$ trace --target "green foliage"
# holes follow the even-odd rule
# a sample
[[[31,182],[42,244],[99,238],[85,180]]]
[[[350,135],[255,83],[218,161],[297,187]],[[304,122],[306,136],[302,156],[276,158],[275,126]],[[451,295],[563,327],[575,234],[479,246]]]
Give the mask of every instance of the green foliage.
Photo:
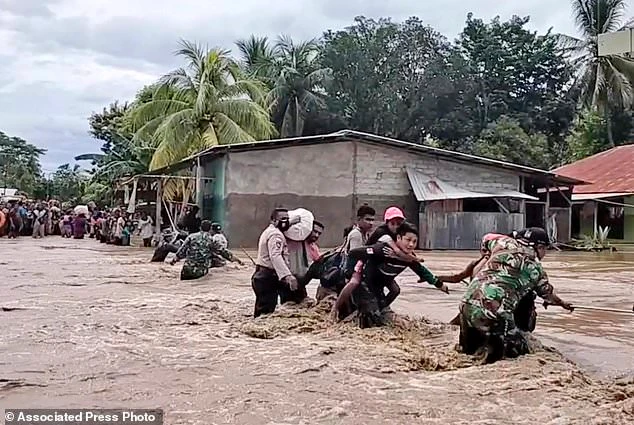
[[[40,156],[46,153],[46,151],[37,147],[18,137],[11,137],[0,131],[0,187],[14,188],[24,192],[30,195],[36,190],[38,182],[41,176]]]
[[[162,77],[149,102],[136,106],[130,115],[134,134],[133,143],[143,149],[155,149],[149,165],[150,170],[164,167],[211,146],[267,139],[276,133],[265,106],[265,86],[259,81],[248,76],[230,56],[227,51],[205,49],[193,43],[182,41],[178,55],[187,59],[187,67],[178,69]]]
[[[580,114],[568,139],[568,143],[570,148],[570,161],[576,161],[603,151],[609,149],[610,145],[607,128],[607,122],[603,116],[590,110],[586,110]]]
[[[634,98],[634,61],[624,56],[618,55],[610,55],[602,57],[598,56],[598,35],[622,30],[631,26],[634,22],[631,18],[624,22],[627,0],[576,0],[571,2],[578,31],[582,34],[581,38],[577,38],[566,35],[559,35],[559,41],[565,52],[569,55],[574,66],[578,71],[574,86],[579,95],[579,101],[584,107],[595,109],[605,117],[607,122],[608,137],[611,147],[615,145],[611,120],[613,111],[622,111],[631,109]]]
[[[475,149],[477,154],[482,156],[528,166],[539,168],[547,168],[550,162],[548,150],[548,142],[545,136],[540,134],[529,135],[523,130],[518,121],[503,116],[495,123],[491,124],[481,133]]]

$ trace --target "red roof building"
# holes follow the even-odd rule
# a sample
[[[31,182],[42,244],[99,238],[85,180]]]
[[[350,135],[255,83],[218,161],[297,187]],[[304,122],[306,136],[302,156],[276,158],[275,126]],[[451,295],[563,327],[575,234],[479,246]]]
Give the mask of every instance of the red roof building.
[[[573,191],[574,195],[573,199],[594,199],[590,195],[599,195],[594,198],[599,198],[623,196],[634,193],[634,144],[617,147],[594,155],[559,168],[553,171],[557,174],[589,182],[590,184],[575,186]]]
[[[634,144],[616,147],[554,170],[556,174],[585,181],[589,184],[574,186],[572,197],[573,204],[572,221],[572,236],[578,236],[596,234],[598,227],[610,227],[608,237],[612,239],[634,242]]]

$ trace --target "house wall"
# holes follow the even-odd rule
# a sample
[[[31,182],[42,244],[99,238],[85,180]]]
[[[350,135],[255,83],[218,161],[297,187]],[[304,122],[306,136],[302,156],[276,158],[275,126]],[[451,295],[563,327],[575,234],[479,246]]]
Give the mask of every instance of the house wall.
[[[321,246],[335,246],[341,243],[343,229],[350,224],[352,207],[353,181],[353,144],[345,142],[320,145],[295,146],[266,150],[231,152],[228,156],[225,178],[225,226],[232,246],[255,247],[261,230],[267,226],[272,209],[282,206],[291,209],[302,207],[313,212],[316,220],[325,224],[326,229],[321,241]]]
[[[450,244],[442,242],[449,237],[450,230],[447,226],[446,232],[430,232],[428,227],[432,222],[418,218],[420,206],[413,193],[406,171],[407,166],[415,168],[428,175],[436,177],[454,186],[474,191],[486,192],[493,189],[520,190],[520,176],[511,172],[473,164],[454,162],[428,155],[422,155],[387,146],[371,145],[357,142],[357,171],[355,183],[356,191],[356,206],[368,201],[377,211],[377,215],[381,216],[386,208],[393,205],[401,207],[408,219],[418,225],[421,234],[419,246],[427,248],[448,248]],[[479,243],[464,242],[459,247],[473,249],[479,247]],[[496,225],[483,232],[496,231]],[[500,222],[502,227],[506,228],[506,224]],[[442,212],[443,217],[448,214]]]
[[[412,166],[456,186],[476,191],[485,191],[493,189],[520,189],[520,177],[516,174],[478,165],[464,164],[413,153],[394,147],[373,145],[360,142],[340,142],[320,145],[289,146],[266,150],[230,152],[227,156],[223,179],[224,216],[222,221],[233,246],[255,247],[261,230],[269,223],[269,214],[274,207],[282,206],[290,209],[300,207],[310,209],[317,219],[325,224],[326,229],[321,241],[321,246],[335,246],[341,243],[343,229],[350,224],[359,206],[366,202],[375,208],[380,219],[386,207],[394,205],[400,206],[411,221],[419,225],[419,204],[414,197],[406,172],[406,166]]]

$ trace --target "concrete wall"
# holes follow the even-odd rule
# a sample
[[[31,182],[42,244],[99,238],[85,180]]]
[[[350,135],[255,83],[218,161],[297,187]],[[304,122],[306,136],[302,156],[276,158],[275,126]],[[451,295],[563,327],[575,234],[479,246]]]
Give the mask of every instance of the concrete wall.
[[[392,147],[357,143],[356,203],[357,206],[366,201],[377,210],[377,214],[382,215],[387,206],[396,205],[404,209],[406,217],[419,226],[419,205],[415,198],[408,179],[406,170],[407,166],[419,169],[423,173],[434,176],[457,187],[475,191],[485,192],[492,189],[508,189],[519,190],[520,184],[520,177],[516,174],[474,164],[460,163],[425,155],[416,154]]]
[[[265,150],[234,152],[228,154],[224,176],[225,219],[223,223],[233,246],[255,247],[261,230],[268,224],[270,211],[279,205],[290,209],[301,207],[311,210],[317,219],[325,224],[326,229],[321,241],[321,246],[334,246],[341,243],[343,229],[350,224],[358,207],[365,202],[373,206],[380,217],[388,206],[395,205],[402,207],[409,219],[418,225],[418,204],[411,189],[405,167],[412,166],[456,186],[477,191],[485,191],[495,188],[519,189],[519,175],[478,165],[456,163],[442,159],[411,153],[395,147],[372,145],[360,142],[340,142],[320,145],[294,146]]]
[[[226,217],[225,226],[232,246],[254,247],[262,229],[268,225],[271,210],[276,207],[285,207],[291,209],[301,207],[311,210],[315,215],[315,219],[325,224],[326,229],[321,242],[322,246],[335,246],[341,243],[343,228],[349,225],[352,208],[354,147],[352,143],[343,142],[323,145],[293,146],[275,149],[239,152],[233,152],[229,154],[225,176]]]

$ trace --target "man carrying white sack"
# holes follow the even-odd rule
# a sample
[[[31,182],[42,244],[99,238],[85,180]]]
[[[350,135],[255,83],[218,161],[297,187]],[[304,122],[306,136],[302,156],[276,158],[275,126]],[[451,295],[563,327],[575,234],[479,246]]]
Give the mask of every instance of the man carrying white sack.
[[[297,290],[285,294],[281,294],[281,303],[290,302],[300,303],[308,297],[306,287],[309,282],[304,279],[311,264],[318,259],[320,255],[317,243],[319,238],[324,230],[324,225],[316,221],[312,213],[305,209],[299,208],[288,212],[291,225],[288,230],[284,232],[286,238],[289,254],[290,271],[296,278],[300,284]]]

